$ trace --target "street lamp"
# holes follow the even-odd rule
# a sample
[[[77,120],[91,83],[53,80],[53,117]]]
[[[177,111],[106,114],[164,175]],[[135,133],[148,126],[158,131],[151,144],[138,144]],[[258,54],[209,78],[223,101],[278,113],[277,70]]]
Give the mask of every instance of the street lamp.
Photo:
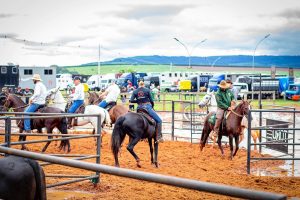
[[[264,36],[256,45],[254,49],[252,63],[252,69],[254,72],[254,62],[255,54],[256,50],[261,43],[271,35],[269,34],[268,34]],[[259,107],[261,108],[261,75],[260,78],[260,101],[259,105],[260,103]],[[252,100],[254,96],[253,89],[253,75],[252,78],[252,84],[251,82],[252,86]]]
[[[219,58],[215,59],[211,66],[212,67],[214,67],[215,63],[223,57],[217,57]]]
[[[207,39],[205,39],[195,45],[194,46],[191,51],[190,51],[186,45],[178,39],[177,38],[173,38],[173,39],[182,45],[185,49],[188,55],[189,59],[189,68],[191,68],[191,56],[195,48],[200,45],[200,44],[205,42]]]
[[[252,67],[253,71],[254,69],[254,59],[256,50],[260,43],[261,43],[267,38],[271,35],[270,34],[266,34],[268,35],[264,36],[264,38],[263,38],[256,44],[253,54]]]

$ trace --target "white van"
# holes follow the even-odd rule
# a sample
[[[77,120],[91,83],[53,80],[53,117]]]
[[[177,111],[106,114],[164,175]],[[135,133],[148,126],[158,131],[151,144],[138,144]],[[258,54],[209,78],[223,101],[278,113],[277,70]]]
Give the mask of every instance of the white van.
[[[100,83],[102,76],[100,75],[93,75],[88,79],[87,83],[90,90],[100,91]]]
[[[105,74],[107,75],[103,75],[101,79],[100,85],[100,89],[105,89],[110,85],[112,81],[116,80],[116,78],[115,74]]]
[[[56,87],[59,87],[60,89],[61,90],[69,88],[67,87],[73,84],[72,75],[73,74],[57,74],[56,77]]]

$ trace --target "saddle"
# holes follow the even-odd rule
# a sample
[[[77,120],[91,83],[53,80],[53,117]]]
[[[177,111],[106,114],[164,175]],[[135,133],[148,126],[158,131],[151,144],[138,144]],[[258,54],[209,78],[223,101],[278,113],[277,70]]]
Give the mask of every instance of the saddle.
[[[224,115],[222,122],[220,126],[220,128],[224,130],[224,129],[226,126],[226,122],[227,118],[230,113],[231,112],[226,111],[225,110]],[[215,125],[216,121],[216,113],[215,113],[209,117],[208,122],[213,125]]]
[[[109,110],[113,108],[113,107],[117,105],[117,103],[115,102],[111,102],[109,103],[108,104],[105,108],[109,113]]]
[[[137,108],[137,113],[141,115],[143,117],[152,125],[156,126],[156,121],[151,117],[146,109],[140,108],[138,110]]]
[[[45,107],[46,109],[46,105],[45,104],[41,104],[41,106],[40,104],[36,111],[37,112],[42,112]]]
[[[83,114],[85,111],[85,104],[83,104],[79,107],[78,107],[76,111],[75,112],[75,113],[81,113],[80,110],[81,112],[81,109]]]

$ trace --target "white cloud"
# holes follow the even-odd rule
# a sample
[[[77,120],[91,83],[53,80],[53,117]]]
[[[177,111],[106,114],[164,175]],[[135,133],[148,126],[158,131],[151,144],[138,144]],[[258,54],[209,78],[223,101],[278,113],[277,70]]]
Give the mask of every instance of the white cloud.
[[[106,60],[121,56],[150,55],[186,55],[185,49],[172,38],[176,37],[191,47],[205,38],[209,39],[194,50],[193,55],[197,56],[243,54],[251,54],[255,45],[264,35],[271,33],[271,37],[262,43],[257,50],[257,54],[299,54],[300,50],[299,40],[300,32],[300,5],[297,0],[253,0],[249,1],[231,0],[215,0],[193,1],[168,0],[162,1],[157,0],[149,1],[144,0],[118,1],[91,0],[87,1],[81,0],[0,0],[0,37],[4,35],[34,41],[38,43],[16,43],[16,40],[0,39],[0,63],[14,62],[23,65],[48,65],[53,64],[66,65],[97,61],[98,43],[102,45],[101,59]],[[48,43],[53,45],[39,45],[39,43]],[[74,46],[74,48],[69,48],[65,46]]]

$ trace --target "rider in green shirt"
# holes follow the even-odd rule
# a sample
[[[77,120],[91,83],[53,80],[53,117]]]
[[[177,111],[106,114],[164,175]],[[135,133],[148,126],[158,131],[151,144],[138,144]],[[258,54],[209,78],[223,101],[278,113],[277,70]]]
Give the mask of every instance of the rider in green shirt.
[[[219,88],[216,94],[217,108],[216,116],[216,120],[214,128],[214,135],[215,137],[219,135],[219,131],[224,115],[225,111],[230,111],[231,109],[231,104],[233,100],[234,102],[234,96],[230,89],[229,88],[229,84],[224,80],[219,84]]]

